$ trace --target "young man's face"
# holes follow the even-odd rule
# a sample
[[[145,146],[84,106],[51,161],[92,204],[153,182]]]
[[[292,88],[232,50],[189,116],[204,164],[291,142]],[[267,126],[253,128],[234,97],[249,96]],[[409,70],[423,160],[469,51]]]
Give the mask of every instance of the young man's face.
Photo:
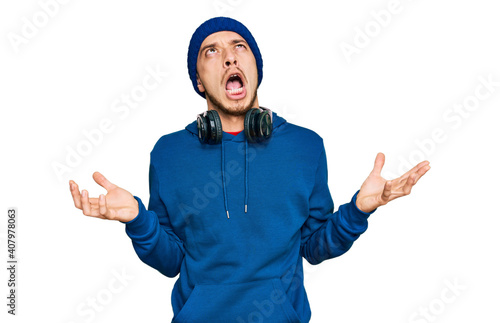
[[[255,107],[254,104],[258,104],[257,99],[257,93],[258,75],[255,57],[243,37],[234,32],[227,31],[223,31],[209,35],[203,42],[198,53],[197,68],[198,89],[205,94],[209,109],[216,109],[226,114],[239,116],[244,115],[250,108]]]

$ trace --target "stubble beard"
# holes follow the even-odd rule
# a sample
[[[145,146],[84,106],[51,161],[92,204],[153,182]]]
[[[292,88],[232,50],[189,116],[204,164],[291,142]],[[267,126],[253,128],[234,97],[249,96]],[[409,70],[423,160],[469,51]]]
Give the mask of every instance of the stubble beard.
[[[213,96],[207,91],[205,91],[205,94],[207,98],[212,104],[217,111],[227,115],[234,116],[242,116],[246,114],[251,108],[254,108],[254,106],[257,96],[257,89],[255,89],[255,90],[252,94],[252,96],[249,105],[246,106],[233,108],[224,106],[220,101]]]

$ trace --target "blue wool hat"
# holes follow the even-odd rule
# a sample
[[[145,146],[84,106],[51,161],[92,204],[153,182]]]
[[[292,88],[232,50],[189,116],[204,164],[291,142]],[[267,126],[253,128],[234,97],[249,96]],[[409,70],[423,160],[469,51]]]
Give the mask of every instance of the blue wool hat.
[[[263,75],[262,69],[263,65],[262,57],[256,42],[249,30],[241,23],[231,18],[225,17],[216,17],[206,21],[197,28],[192,37],[189,46],[187,59],[189,76],[192,82],[194,88],[197,93],[205,99],[205,94],[198,90],[196,75],[197,71],[196,68],[198,55],[201,45],[205,38],[214,33],[221,31],[232,31],[237,33],[245,39],[249,46],[255,58],[258,72],[258,86],[260,85]]]

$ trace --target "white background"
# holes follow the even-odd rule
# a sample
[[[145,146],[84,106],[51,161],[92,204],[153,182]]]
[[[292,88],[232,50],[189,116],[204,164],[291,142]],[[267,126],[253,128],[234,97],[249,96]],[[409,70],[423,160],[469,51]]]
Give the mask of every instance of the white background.
[[[264,58],[264,77],[259,92],[259,102],[294,123],[313,129],[324,138],[328,157],[330,189],[337,207],[349,201],[371,170],[377,151],[387,155],[383,174],[399,175],[406,164],[428,159],[433,167],[414,189],[411,195],[381,208],[369,218],[369,228],[347,254],[314,267],[306,266],[305,283],[313,314],[311,322],[499,322],[500,285],[498,256],[500,215],[497,206],[500,158],[498,154],[500,85],[494,85],[489,93],[483,86],[477,107],[471,106],[481,78],[500,82],[499,8],[490,0],[458,1],[403,0],[395,2],[398,12],[384,17],[385,26],[377,25],[374,14],[391,7],[391,1],[253,1],[247,0],[195,1],[69,1],[52,8],[51,17],[39,5],[50,1],[2,1],[0,8],[1,162],[0,239],[2,268],[7,267],[6,223],[8,207],[18,207],[18,316],[7,315],[7,270],[0,272],[1,322],[169,322],[172,317],[170,295],[175,279],[166,278],[137,259],[123,224],[86,217],[73,206],[67,180],[73,179],[93,196],[106,192],[90,178],[97,169],[109,179],[147,201],[149,153],[160,136],[183,128],[207,107],[205,101],[195,94],[187,74],[186,57],[189,40],[196,27],[211,16],[226,15],[242,21],[254,34]],[[85,142],[84,131],[95,130],[104,119],[111,119],[113,128],[70,170],[59,177],[53,167],[55,163],[65,164],[68,152]],[[140,87],[149,67],[169,74],[126,116],[111,109],[112,103]],[[464,102],[475,109],[461,114],[448,109]],[[354,46],[357,40],[357,52],[347,57],[340,46]],[[102,300],[96,312],[87,304],[93,297]],[[114,278],[116,271],[129,277],[122,283]],[[430,143],[434,133],[440,131],[439,142]],[[371,36],[364,37],[359,33],[367,28]],[[39,27],[26,27],[36,19]],[[418,314],[424,308],[432,317]]]

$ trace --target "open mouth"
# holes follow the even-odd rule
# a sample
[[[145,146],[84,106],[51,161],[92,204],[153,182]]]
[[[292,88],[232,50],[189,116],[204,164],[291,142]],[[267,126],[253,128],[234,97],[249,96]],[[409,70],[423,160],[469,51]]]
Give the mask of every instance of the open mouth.
[[[226,83],[226,93],[229,95],[233,96],[238,95],[243,93],[244,89],[244,87],[242,79],[240,75],[238,74],[231,74],[228,79]]]

